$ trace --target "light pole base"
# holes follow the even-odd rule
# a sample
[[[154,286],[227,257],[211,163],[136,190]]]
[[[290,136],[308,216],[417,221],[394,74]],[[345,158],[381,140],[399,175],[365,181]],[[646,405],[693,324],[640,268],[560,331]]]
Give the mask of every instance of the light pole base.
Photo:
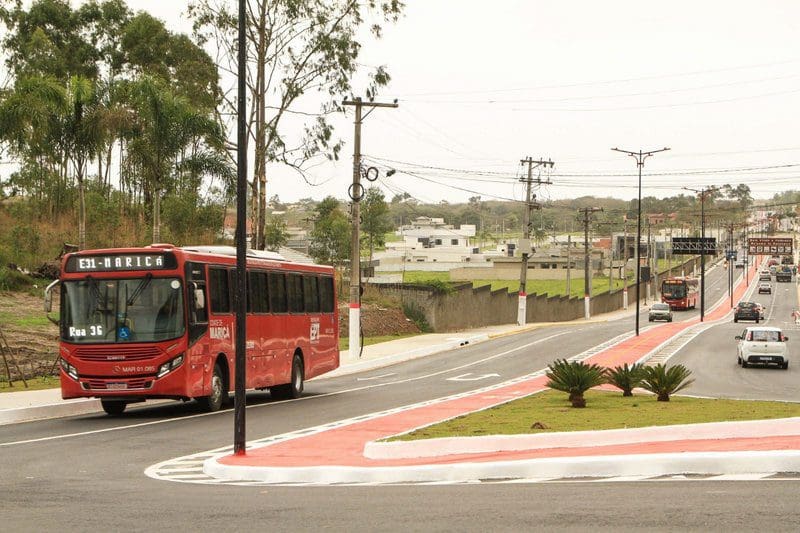
[[[527,297],[526,293],[520,293],[518,301],[518,309],[517,324],[521,326],[526,325],[527,303]]]
[[[585,319],[589,320],[590,316],[590,300],[591,302],[590,296],[585,296],[584,300],[585,306],[584,304],[585,310]]]
[[[348,353],[350,361],[357,361],[360,356],[361,341],[360,332],[360,305],[351,303],[349,311],[349,348]]]
[[[623,291],[623,309],[626,310],[628,309],[628,291],[626,287]]]

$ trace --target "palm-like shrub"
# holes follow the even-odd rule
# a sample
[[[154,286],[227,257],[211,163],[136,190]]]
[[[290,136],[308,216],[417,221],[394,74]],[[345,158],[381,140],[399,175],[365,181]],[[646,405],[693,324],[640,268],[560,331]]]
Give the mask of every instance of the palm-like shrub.
[[[689,386],[695,379],[688,379],[692,372],[682,365],[678,364],[667,368],[664,364],[659,364],[654,366],[644,368],[644,378],[641,384],[643,388],[657,395],[657,401],[669,401],[671,395]]]
[[[644,367],[639,363],[635,363],[630,366],[626,362],[624,365],[605,369],[605,375],[607,382],[622,390],[624,396],[633,396],[632,390],[640,385],[644,376]]]
[[[605,383],[603,369],[598,365],[561,359],[555,361],[549,365],[546,375],[549,380],[545,386],[553,389],[569,393],[569,399],[574,407],[585,407],[586,403],[584,393],[591,388]]]

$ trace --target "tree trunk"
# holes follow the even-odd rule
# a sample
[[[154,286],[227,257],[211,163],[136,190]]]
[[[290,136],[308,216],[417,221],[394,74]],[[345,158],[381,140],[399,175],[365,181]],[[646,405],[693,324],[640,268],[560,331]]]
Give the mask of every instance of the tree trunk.
[[[632,392],[630,389],[627,389],[623,390],[623,396],[625,397],[629,397],[633,396]]]
[[[84,181],[82,177],[78,177],[79,210],[78,222],[79,238],[79,250],[84,250],[86,247],[86,212],[85,189]]]
[[[670,401],[670,397],[668,393],[659,393],[657,399],[657,401],[666,402]]]
[[[583,395],[584,394],[576,394],[571,399],[573,408],[585,408],[586,406],[586,401]]]
[[[153,223],[152,242],[153,244],[161,242],[160,227],[160,190],[158,187],[154,190],[153,199]]]

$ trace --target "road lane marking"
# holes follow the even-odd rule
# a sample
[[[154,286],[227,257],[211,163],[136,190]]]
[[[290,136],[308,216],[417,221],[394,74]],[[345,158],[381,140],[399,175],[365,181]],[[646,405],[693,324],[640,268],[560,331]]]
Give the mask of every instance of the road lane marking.
[[[447,378],[448,381],[462,381],[460,382],[469,381],[476,381],[490,378],[491,377],[500,377],[500,375],[496,373],[484,374],[473,377],[467,377],[474,375],[471,373],[466,373],[455,377]]]

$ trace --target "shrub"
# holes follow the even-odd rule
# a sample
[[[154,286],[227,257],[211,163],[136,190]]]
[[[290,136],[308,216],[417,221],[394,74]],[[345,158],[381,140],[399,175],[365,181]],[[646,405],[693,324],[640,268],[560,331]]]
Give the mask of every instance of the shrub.
[[[569,393],[569,399],[574,407],[581,408],[587,405],[583,394],[591,388],[602,384],[606,382],[603,370],[599,365],[562,359],[555,361],[549,365],[546,375],[549,380],[545,386],[553,389]]]
[[[432,332],[432,329],[427,320],[422,309],[417,305],[412,302],[403,303],[402,307],[406,317],[413,321],[421,331],[425,333]]]
[[[4,267],[0,267],[0,291],[20,291],[30,288],[34,283],[31,277],[19,271],[2,266]]]
[[[624,365],[605,369],[605,375],[607,382],[623,391],[623,396],[633,396],[632,390],[640,385],[644,377],[644,368],[640,363],[636,363],[630,366],[626,362]]]
[[[640,386],[657,395],[657,401],[669,401],[671,395],[687,387],[693,383],[695,379],[688,379],[692,372],[682,365],[678,364],[668,368],[664,364],[659,364],[652,367],[644,367],[644,378]]]

